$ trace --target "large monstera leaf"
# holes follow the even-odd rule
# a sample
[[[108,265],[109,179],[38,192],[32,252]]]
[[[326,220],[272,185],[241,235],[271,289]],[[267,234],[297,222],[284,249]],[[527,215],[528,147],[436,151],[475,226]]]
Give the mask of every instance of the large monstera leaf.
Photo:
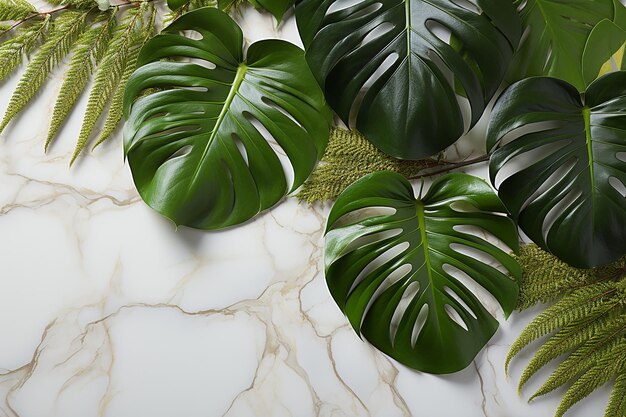
[[[455,84],[461,86],[471,105],[470,126],[475,124],[502,81],[520,37],[521,25],[512,2],[501,0],[385,0],[363,0],[342,9],[342,0],[298,0],[296,4],[296,17],[300,33],[305,46],[307,59],[331,106],[346,124],[351,124],[351,118],[356,117],[355,127],[377,147],[389,155],[405,159],[417,159],[435,154],[453,143],[465,132],[465,122],[455,92]],[[453,41],[446,42],[445,34],[449,34]],[[456,80],[450,78],[450,71]]]
[[[499,185],[499,195],[524,232],[537,244],[573,266],[585,268],[598,266],[616,260],[626,252],[626,112],[626,72],[621,71],[609,74],[593,82],[582,96],[574,86],[555,78],[541,77],[527,79],[511,86],[496,103],[488,133],[488,148],[495,148],[504,138],[513,140],[495,150],[491,157],[490,174],[492,182]]]
[[[488,291],[498,300],[507,316],[514,309],[518,293],[519,265],[509,254],[486,240],[486,234],[494,235],[515,251],[518,246],[517,230],[512,220],[505,216],[505,207],[485,181],[465,174],[450,174],[435,181],[425,196],[416,199],[411,184],[400,174],[384,171],[366,176],[354,183],[338,198],[329,216],[326,240],[326,279],[332,296],[356,330],[378,348],[397,360],[415,369],[432,373],[451,373],[462,369],[468,365],[496,331],[498,323],[477,298],[459,279],[459,275],[468,277]],[[498,261],[511,277],[492,265],[493,259]],[[391,209],[392,213],[379,212]]]
[[[547,75],[562,79],[574,85],[579,91],[583,91],[587,85],[583,72],[583,54],[593,28],[605,19],[616,22],[619,26],[624,23],[623,5],[617,0],[515,0],[515,4],[519,7],[524,27],[528,32],[514,58],[508,80],[512,82],[531,76]]]
[[[244,60],[242,31],[228,15],[216,9],[204,8],[183,15],[145,45],[138,60],[138,68],[129,81],[125,96],[126,123],[124,133],[125,149],[137,188],[146,203],[178,224],[205,229],[218,229],[243,222],[279,201],[288,191],[288,174],[282,166],[278,154],[283,154],[293,170],[293,190],[305,181],[323,152],[328,139],[331,116],[319,87],[307,66],[303,51],[289,43],[277,40],[260,41],[251,45]],[[181,31],[194,31],[202,39],[190,39]]]

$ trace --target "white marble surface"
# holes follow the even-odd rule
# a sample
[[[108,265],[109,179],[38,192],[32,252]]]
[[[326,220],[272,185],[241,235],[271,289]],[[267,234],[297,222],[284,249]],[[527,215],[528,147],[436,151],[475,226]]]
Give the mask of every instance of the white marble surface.
[[[506,379],[502,362],[512,340],[537,311],[513,315],[469,368],[455,375],[433,376],[412,371],[382,355],[357,337],[329,296],[322,272],[323,227],[329,207],[306,207],[292,198],[244,226],[216,234],[175,227],[145,206],[137,195],[122,157],[120,132],[101,148],[82,157],[71,170],[67,165],[79,128],[85,96],[47,155],[43,151],[45,132],[63,72],[56,70],[43,93],[0,137],[0,417],[210,417],[355,416],[484,417],[550,417],[555,410],[558,394],[526,404],[529,391],[519,398],[515,384],[525,360],[515,361],[510,379]],[[247,38],[282,37],[298,42],[293,17],[277,29],[271,18],[248,9],[244,12],[243,27]],[[570,415],[584,417],[602,416],[606,389],[576,408]],[[0,85],[0,112],[4,110],[18,77],[14,76]],[[467,170],[484,176],[484,166]],[[501,309],[492,307],[502,321]]]

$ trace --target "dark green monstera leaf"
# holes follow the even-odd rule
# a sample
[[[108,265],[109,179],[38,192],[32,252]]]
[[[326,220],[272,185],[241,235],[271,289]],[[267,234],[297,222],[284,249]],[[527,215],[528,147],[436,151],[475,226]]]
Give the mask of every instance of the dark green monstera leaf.
[[[288,170],[293,169],[293,190],[305,181],[323,152],[328,139],[331,116],[319,87],[307,66],[302,49],[284,41],[266,40],[252,44],[244,59],[242,31],[227,14],[216,9],[204,8],[183,15],[145,45],[138,60],[138,68],[129,81],[125,95],[125,150],[137,188],[146,203],[178,224],[205,229],[218,229],[243,222],[278,202],[289,191]],[[181,31],[194,31],[200,40],[184,36]],[[283,162],[291,166],[283,168],[279,155],[284,155]]]
[[[574,86],[555,78],[541,77],[527,79],[511,86],[496,103],[488,133],[488,148],[493,149],[505,138],[510,141],[493,152],[490,164],[491,181],[499,187],[499,195],[524,232],[537,244],[573,266],[584,268],[594,267],[616,260],[626,252],[626,117],[626,72],[620,71],[609,74],[593,82],[582,96]]]
[[[399,174],[385,171],[366,176],[351,185],[337,200],[329,216],[326,238],[326,279],[332,296],[356,330],[375,346],[397,360],[415,369],[432,373],[451,373],[465,368],[497,330],[498,323],[477,298],[458,278],[462,274],[481,286],[497,299],[507,316],[516,305],[520,267],[509,254],[486,240],[488,233],[495,236],[515,251],[518,246],[517,228],[507,216],[503,205],[486,181],[464,174],[450,174],[435,181],[424,196],[416,199],[411,184]],[[502,272],[492,264],[497,262]]]
[[[602,21],[606,19],[613,21],[619,26],[626,23],[623,5],[617,0],[515,0],[514,3],[519,7],[524,27],[527,33],[515,56],[507,79],[512,82],[531,76],[551,76],[562,79],[574,85],[579,91],[583,91],[587,85],[583,72],[583,53],[594,28]],[[601,54],[591,57],[595,60],[586,65],[599,66],[608,59],[602,55],[607,46],[601,48],[597,49]]]
[[[500,0],[393,0],[362,0],[348,7],[342,6],[342,0],[298,0],[296,4],[296,16],[299,30],[306,49],[307,59],[330,104],[345,123],[353,125],[381,150],[390,155],[405,159],[418,159],[435,154],[455,142],[465,132],[465,123],[455,90],[455,84],[462,89],[471,106],[471,114],[467,124],[472,126],[477,122],[502,81],[520,37],[521,24],[512,2]],[[455,40],[450,43],[445,36]]]

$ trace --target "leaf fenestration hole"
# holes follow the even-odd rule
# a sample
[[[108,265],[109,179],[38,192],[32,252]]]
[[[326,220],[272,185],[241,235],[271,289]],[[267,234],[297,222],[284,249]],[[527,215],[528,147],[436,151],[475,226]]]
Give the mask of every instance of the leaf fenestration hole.
[[[472,225],[454,225],[452,229],[458,232],[477,237],[490,243],[497,247],[506,253],[510,253],[513,249],[507,246],[502,240],[498,238],[493,234],[481,227],[476,226]]]
[[[264,103],[269,106],[278,111],[291,120],[291,121],[302,129],[306,131],[306,130],[299,121],[295,119],[295,117],[282,107],[279,105],[274,101],[264,96],[261,99],[263,103]]]
[[[390,229],[392,230],[387,230],[362,236],[354,240],[344,249],[343,253],[348,253],[354,250],[369,244],[383,241],[387,239],[392,238],[401,234],[403,229]]]
[[[468,0],[451,0],[451,2],[462,8],[479,15],[482,14],[482,10],[480,8],[476,3]]]
[[[447,44],[450,44],[451,34],[452,34],[451,30],[444,25],[437,21],[433,19],[428,19],[424,22],[426,27],[430,33],[441,41]]]
[[[549,157],[571,143],[571,139],[565,139],[563,140],[539,146],[536,148],[515,156],[507,161],[499,170],[495,178],[494,185],[498,190],[504,181],[513,175],[532,166],[537,163]]]
[[[385,34],[393,30],[395,25],[389,22],[383,22],[377,26],[364,37],[360,44],[356,49],[361,47],[372,41],[381,37]]]
[[[246,120],[250,122],[257,131],[265,140],[272,149],[280,161],[287,184],[288,184],[287,189],[291,189],[293,185],[295,177],[294,169],[287,154],[280,144],[276,140],[269,130],[252,114],[250,112],[244,111],[242,114]]]
[[[409,283],[405,289],[401,299],[398,304],[395,310],[390,323],[390,339],[393,347],[399,325],[409,305],[420,289],[420,285],[418,281],[414,281]],[[404,269],[403,273],[403,277],[407,275],[412,269],[412,265],[406,264],[397,269]]]
[[[247,165],[249,166],[249,163],[247,151],[240,137],[237,135],[233,133],[231,136],[233,141],[237,147],[240,153],[246,164]]]
[[[381,216],[392,216],[396,214],[396,209],[392,207],[382,206],[373,206],[369,207],[366,207],[354,210],[342,216],[333,223],[333,228],[345,227],[345,226],[354,224],[370,218]]]
[[[326,12],[325,16],[328,16],[334,13],[339,12],[358,5],[362,3],[362,0],[338,0],[333,2]],[[378,2],[367,6],[361,9],[356,9],[350,17],[352,19],[361,17],[366,16],[377,11],[382,7],[382,3]]]
[[[568,213],[572,211],[570,208],[578,198],[582,195],[582,191],[578,191],[573,189],[563,198],[559,202],[553,206],[545,217],[542,225],[542,229],[543,239],[546,240],[548,235],[554,224],[559,218]]]
[[[619,152],[616,154],[616,158],[621,161],[624,162],[626,162],[626,152]]]
[[[531,123],[520,126],[513,129],[508,132],[498,140],[497,146],[503,146],[521,137],[531,133],[542,132],[551,130],[556,129],[563,126],[562,122],[554,121],[544,121],[540,122]],[[493,149],[489,150],[493,152]]]
[[[476,297],[484,306],[492,308],[489,312],[494,316],[496,312],[495,310],[499,304],[499,303],[495,296],[469,276],[467,273],[456,267],[449,264],[444,264],[442,267],[445,273],[452,277],[456,280]]]
[[[403,242],[393,246],[371,261],[366,267],[362,269],[353,282],[349,291],[350,295],[358,285],[373,271],[382,266],[391,262],[394,258],[398,257],[406,251],[410,246],[408,242]],[[398,276],[399,269],[396,269],[385,279],[377,289],[375,293],[371,298],[371,299],[366,310],[366,313],[372,301],[376,299],[385,289],[403,277],[404,276]]]
[[[421,309],[416,319],[412,334],[411,341],[411,346],[414,348],[418,338],[422,330],[425,325],[428,318],[429,308],[429,304],[424,304]]]
[[[169,160],[184,156],[190,153],[192,149],[192,145],[185,145],[174,152],[168,159]]]
[[[494,268],[504,274],[508,274],[508,270],[495,258],[490,254],[482,250],[477,249],[463,244],[455,243],[451,243],[449,246],[452,250],[460,254],[470,257]]]
[[[204,36],[198,31],[191,29],[190,29],[180,32],[180,34],[190,39],[195,40],[200,40],[204,39]]]
[[[617,192],[621,194],[621,196],[626,198],[626,187],[622,181],[621,181],[616,177],[610,177],[609,179],[609,183]]]
[[[477,319],[477,317],[473,310],[466,304],[464,300],[462,300],[460,296],[447,286],[444,286],[444,291],[453,299],[458,303],[462,306],[461,307],[475,319]]]
[[[520,212],[525,209],[533,202],[539,197],[544,194],[550,189],[556,185],[558,181],[567,175],[570,171],[574,169],[577,163],[576,159],[572,158],[554,171],[541,185],[536,191],[531,194],[528,198],[522,205],[520,209]]]
[[[468,327],[464,321],[454,307],[453,307],[448,304],[447,303],[444,307],[445,310],[450,319],[466,331],[468,331]]]
[[[372,85],[379,79],[399,60],[399,55],[397,52],[393,52],[387,56],[380,65],[362,86],[351,107],[349,119],[349,125],[353,130],[356,126],[356,122],[364,96]]]
[[[185,61],[187,61],[196,65],[206,68],[210,70],[214,70],[218,66],[216,64],[210,61],[208,61],[204,59],[193,58],[189,58]]]

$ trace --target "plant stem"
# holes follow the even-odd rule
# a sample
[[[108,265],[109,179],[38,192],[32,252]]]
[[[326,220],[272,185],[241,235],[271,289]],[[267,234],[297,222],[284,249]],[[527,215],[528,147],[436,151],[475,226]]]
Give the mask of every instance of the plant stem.
[[[407,178],[413,180],[416,179],[420,179],[446,173],[452,170],[479,163],[489,161],[489,155],[482,155],[482,156],[472,159],[456,163],[452,163],[440,169],[426,173]]]

